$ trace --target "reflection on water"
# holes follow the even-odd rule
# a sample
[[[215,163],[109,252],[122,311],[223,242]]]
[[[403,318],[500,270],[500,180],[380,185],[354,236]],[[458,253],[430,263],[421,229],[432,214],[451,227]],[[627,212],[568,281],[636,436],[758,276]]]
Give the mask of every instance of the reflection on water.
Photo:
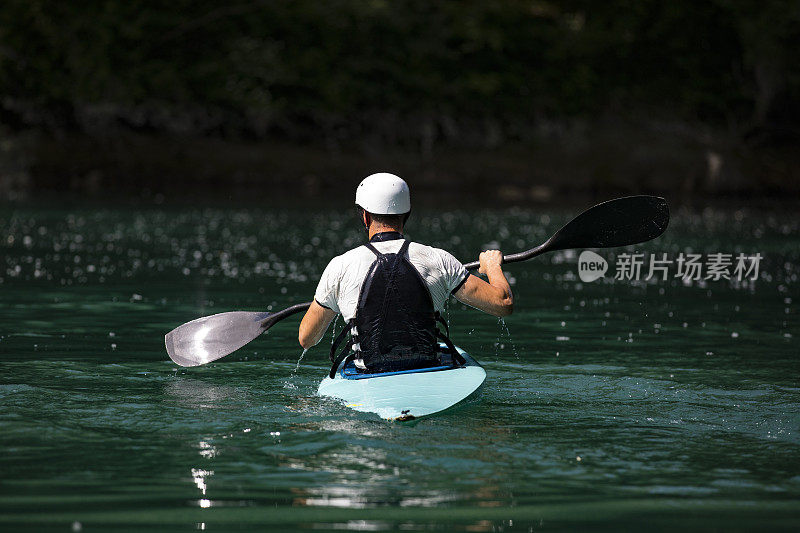
[[[452,491],[431,491],[415,496],[404,497],[395,495],[389,491],[380,490],[376,493],[368,487],[345,487],[333,485],[329,487],[320,487],[307,490],[296,489],[298,496],[291,503],[296,506],[310,506],[335,507],[353,509],[376,508],[387,506],[412,507],[434,507],[456,501],[461,498]],[[480,491],[476,496],[488,496],[490,491]],[[491,499],[476,498],[482,505]],[[493,502],[497,505],[502,505],[502,502]]]
[[[198,489],[200,489],[203,495],[205,495],[207,489],[206,478],[214,475],[214,471],[205,470],[192,468],[191,471],[193,480],[196,485]]]
[[[247,390],[229,386],[214,384],[195,379],[178,376],[164,384],[163,389],[166,396],[186,407],[198,409],[217,409],[229,407],[231,403],[245,400],[247,396]]]

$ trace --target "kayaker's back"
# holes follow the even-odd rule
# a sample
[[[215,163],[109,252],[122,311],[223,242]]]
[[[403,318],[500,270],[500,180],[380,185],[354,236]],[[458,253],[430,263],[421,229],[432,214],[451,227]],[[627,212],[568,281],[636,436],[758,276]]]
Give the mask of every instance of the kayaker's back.
[[[375,255],[364,246],[359,246],[331,260],[322,275],[315,294],[315,300],[321,305],[341,314],[345,321],[351,320],[355,315],[360,291],[368,272],[375,260]],[[460,262],[447,251],[411,241],[408,251],[408,258],[427,285],[436,311],[442,312],[449,296],[465,282],[469,274]],[[396,238],[385,240],[375,240],[370,243],[381,253],[397,253],[404,242],[403,236],[398,233]]]

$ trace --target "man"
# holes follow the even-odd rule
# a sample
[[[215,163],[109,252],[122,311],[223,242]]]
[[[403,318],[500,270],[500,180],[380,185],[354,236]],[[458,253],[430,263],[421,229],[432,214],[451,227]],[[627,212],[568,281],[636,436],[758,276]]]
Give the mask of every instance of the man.
[[[379,372],[440,365],[441,357],[437,337],[452,345],[435,327],[447,299],[452,294],[461,302],[498,317],[509,315],[513,310],[513,295],[501,267],[503,254],[495,249],[480,253],[480,273],[488,277],[488,282],[469,273],[459,261],[446,251],[405,240],[402,230],[411,210],[409,189],[405,181],[393,174],[379,173],[366,177],[357,188],[355,202],[370,242],[332,259],[322,274],[312,303],[302,320],[299,329],[299,341],[305,350],[317,344],[336,315],[341,313],[347,325],[342,333],[350,333],[351,339],[341,355],[349,354],[361,371]]]

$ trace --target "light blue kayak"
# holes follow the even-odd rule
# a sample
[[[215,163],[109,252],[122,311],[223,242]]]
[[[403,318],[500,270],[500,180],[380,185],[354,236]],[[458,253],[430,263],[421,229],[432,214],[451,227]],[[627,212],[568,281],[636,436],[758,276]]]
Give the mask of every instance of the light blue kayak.
[[[376,374],[360,374],[356,372],[352,363],[340,366],[333,379],[326,377],[319,385],[318,392],[320,396],[333,398],[342,401],[345,406],[357,411],[377,414],[382,418],[390,420],[410,420],[440,412],[461,402],[478,392],[486,377],[486,373],[482,366],[461,349],[456,348],[467,363],[462,367],[445,366]]]

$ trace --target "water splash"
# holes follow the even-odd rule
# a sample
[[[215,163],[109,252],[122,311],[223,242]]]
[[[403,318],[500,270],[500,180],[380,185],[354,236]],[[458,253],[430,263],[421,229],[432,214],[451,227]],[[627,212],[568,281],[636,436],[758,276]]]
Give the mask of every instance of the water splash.
[[[515,358],[520,361],[519,354],[508,327],[503,318],[499,318],[498,321],[500,328],[495,346],[495,356],[498,357],[500,349],[505,349],[505,344],[503,341],[504,337],[510,345]]]
[[[292,373],[292,377],[294,377],[297,373],[299,369],[299,367],[305,355],[308,351],[308,349],[304,349],[301,354]]]
[[[293,390],[297,390],[298,386],[294,383],[301,363],[304,357],[308,351],[308,349],[304,349],[300,355],[299,359],[297,361],[296,365],[288,379],[284,383],[284,388]]]
[[[340,316],[341,315],[337,314],[334,319],[331,329],[332,333],[331,336],[331,345],[332,347],[334,343],[337,336],[337,334],[336,330],[339,320]]]

